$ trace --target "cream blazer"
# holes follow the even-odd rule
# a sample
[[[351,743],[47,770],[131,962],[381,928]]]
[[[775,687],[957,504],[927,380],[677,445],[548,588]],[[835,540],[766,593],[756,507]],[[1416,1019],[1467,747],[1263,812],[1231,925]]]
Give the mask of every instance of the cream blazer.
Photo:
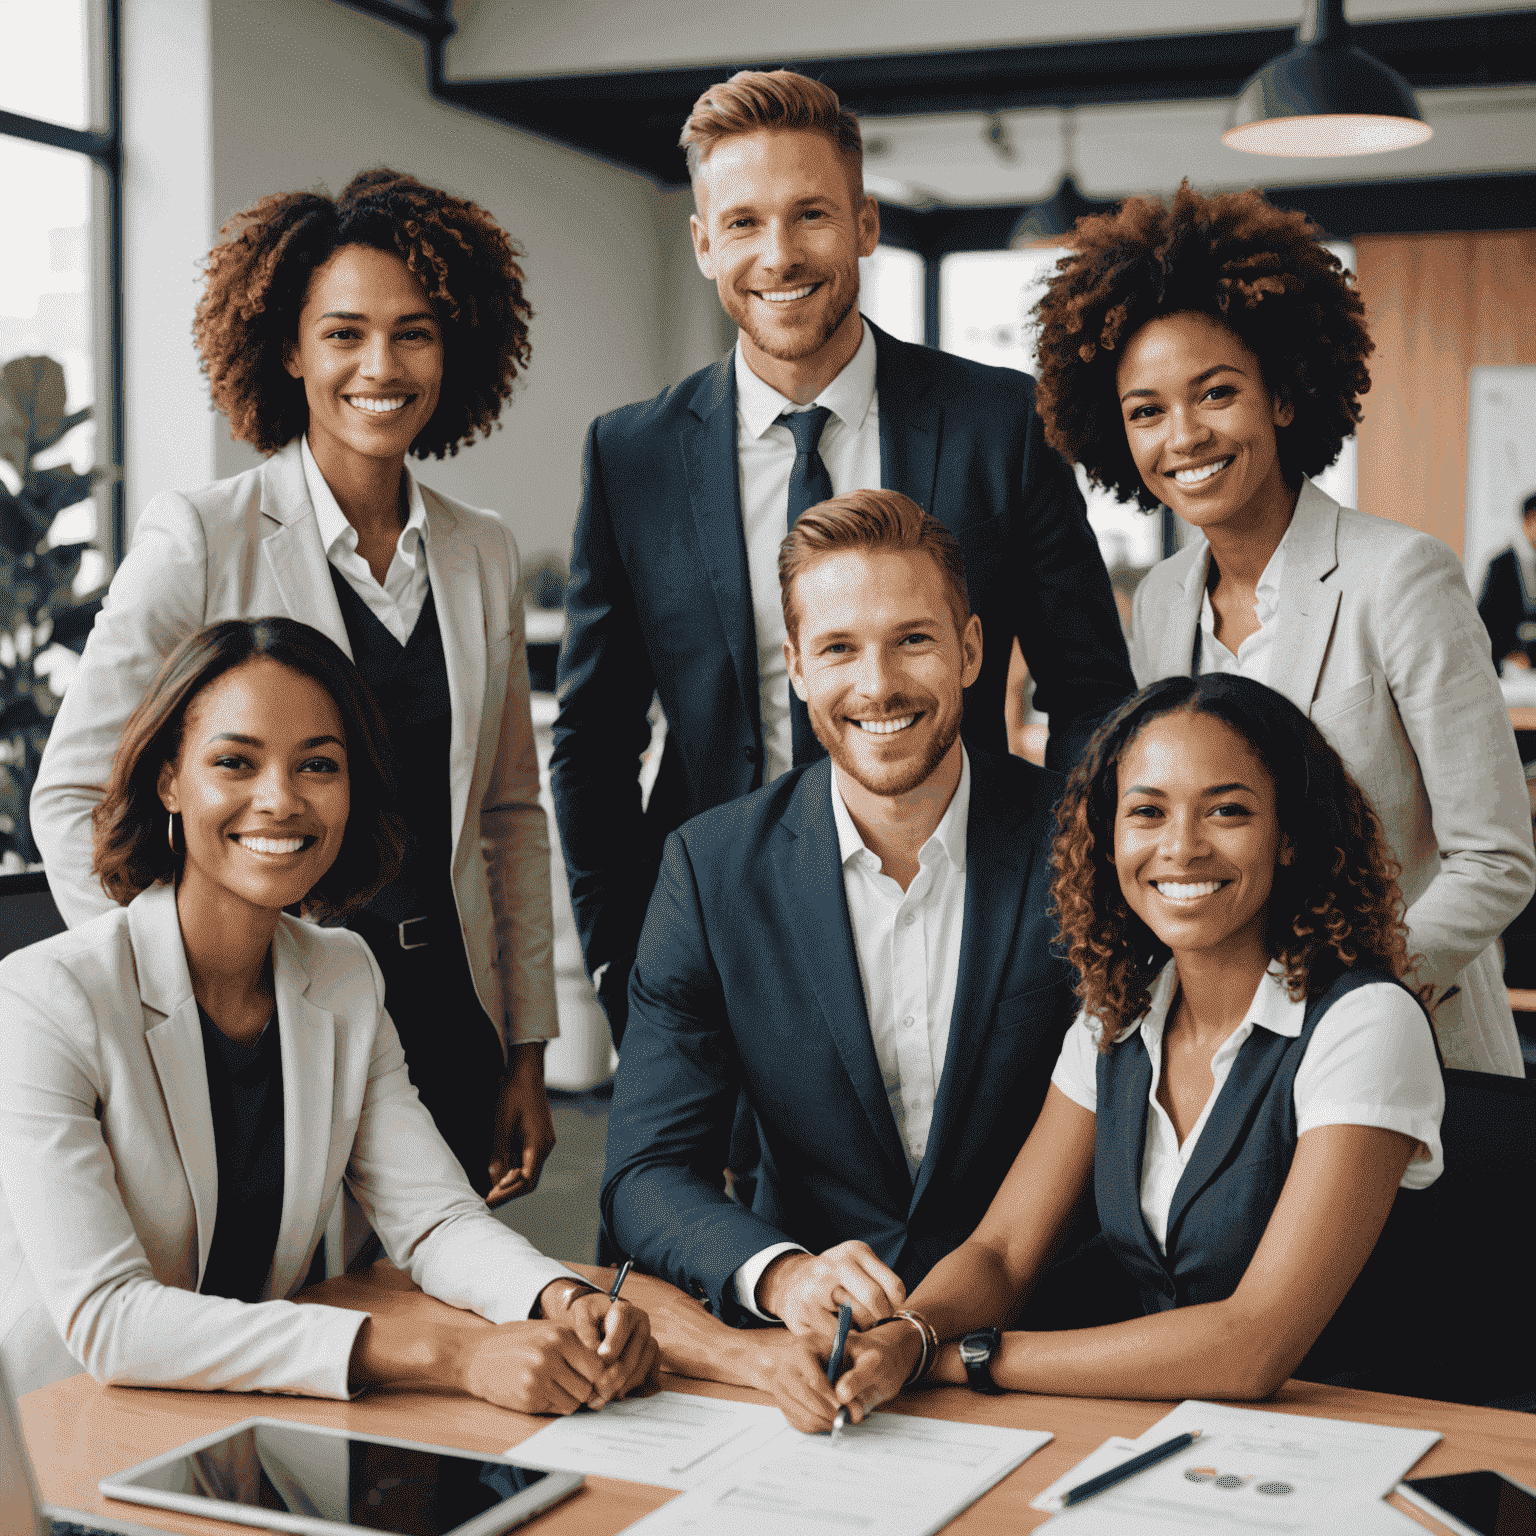
[[[0,1358],[16,1392],[86,1369],[104,1383],[346,1396],[349,1357],[363,1313],[286,1301],[303,1283],[344,1178],[394,1261],[431,1295],[499,1323],[527,1318],[540,1289],[567,1272],[493,1217],[472,1190],[411,1085],[374,960],[360,937],[283,917],[273,947],[284,1106],[284,1186],[275,1259],[259,1304],[196,1294],[208,1258],[218,1204],[217,1165],[201,1032],[171,886],[154,886],[129,904],[0,961],[0,1325]]]
[[[1434,984],[1437,994],[1459,987],[1433,1014],[1446,1065],[1522,1077],[1524,1070],[1495,940],[1529,899],[1536,883],[1530,804],[1508,714],[1491,662],[1487,638],[1457,558],[1442,542],[1397,523],[1343,507],[1305,480],[1287,538],[1269,682],[1316,722],[1372,802],[1399,861],[1411,950],[1424,955],[1419,977]],[[1210,549],[1203,538],[1153,568],[1137,590],[1130,650],[1138,687],[1164,676],[1191,674]]]
[[[60,913],[72,927],[113,907],[92,871],[91,809],[102,799],[124,725],[164,660],[183,638],[220,619],[284,615],[311,624],[352,655],[303,471],[299,438],[255,469],[188,494],[166,492],[153,499],[136,527],[131,550],[117,572],[50,733],[31,801],[32,827]],[[449,763],[453,829],[452,880],[471,969],[481,1002],[506,1045],[558,1035],[553,981],[549,843],[532,728],[518,554],[511,535],[495,515],[467,507],[422,487],[430,532],[425,545],[446,659],[453,721]]]

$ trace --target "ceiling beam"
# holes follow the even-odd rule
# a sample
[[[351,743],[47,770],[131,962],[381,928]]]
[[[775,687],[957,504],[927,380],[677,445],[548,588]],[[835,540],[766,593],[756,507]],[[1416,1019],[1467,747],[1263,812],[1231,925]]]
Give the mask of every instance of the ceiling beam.
[[[738,60],[700,67],[486,80],[440,78],[434,90],[444,100],[645,172],[664,185],[682,185],[687,176],[677,137],[691,104],[704,89],[742,67],[775,67],[784,62],[833,86],[848,107],[866,117],[1235,97],[1247,77],[1295,41],[1290,29],[1265,29],[1002,48],[804,60]],[[1362,23],[1353,27],[1354,41],[1421,88],[1528,83],[1536,79],[1536,49],[1531,48],[1536,9],[1480,15]]]
[[[1536,201],[1536,174],[1514,174],[1265,188],[1265,196],[1276,206],[1304,212],[1332,238],[1349,239],[1368,234],[1458,232],[1529,228]],[[922,211],[881,204],[881,243],[916,252],[931,263],[955,252],[1007,249],[1016,223],[1032,205],[1020,204],[936,208]]]

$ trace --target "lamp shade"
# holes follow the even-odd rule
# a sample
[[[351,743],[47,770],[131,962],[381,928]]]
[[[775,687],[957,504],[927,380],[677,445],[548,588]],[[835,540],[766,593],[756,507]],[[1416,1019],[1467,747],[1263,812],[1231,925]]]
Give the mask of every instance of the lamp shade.
[[[1014,227],[1010,240],[1010,249],[1020,249],[1043,244],[1054,244],[1071,234],[1079,218],[1108,211],[1118,206],[1115,201],[1089,200],[1080,191],[1070,173],[1064,179],[1050,199],[1027,210]]]
[[[1224,144],[1251,153],[1298,157],[1322,157],[1379,153],[1427,141],[1433,130],[1424,123],[1411,87],[1401,75],[1351,43],[1340,0],[1310,0],[1309,15],[1298,32],[1298,46],[1266,65],[1246,82],[1235,103],[1232,126],[1222,135]]]

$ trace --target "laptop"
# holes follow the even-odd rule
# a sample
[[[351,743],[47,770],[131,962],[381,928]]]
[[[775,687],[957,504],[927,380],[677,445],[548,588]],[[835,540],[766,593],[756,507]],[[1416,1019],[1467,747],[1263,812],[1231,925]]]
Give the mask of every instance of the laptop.
[[[156,1531],[137,1524],[45,1505],[40,1501],[15,1402],[3,1369],[0,1365],[0,1536],[165,1536],[164,1529]]]

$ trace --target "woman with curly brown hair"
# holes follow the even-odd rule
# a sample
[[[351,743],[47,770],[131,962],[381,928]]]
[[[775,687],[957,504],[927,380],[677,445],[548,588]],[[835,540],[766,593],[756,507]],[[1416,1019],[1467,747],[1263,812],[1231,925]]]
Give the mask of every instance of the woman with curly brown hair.
[[[1525,1075],[1496,942],[1536,885],[1529,808],[1513,734],[1461,564],[1444,544],[1398,523],[1340,506],[1308,478],[1332,463],[1360,420],[1372,345],[1355,285],[1302,214],[1274,208],[1257,192],[1202,198],[1185,184],[1170,203],[1130,198],[1115,212],[1081,221],[1039,307],[1040,407],[1050,442],[1123,500],[1170,507],[1197,535],[1143,581],[1135,599],[1131,652],[1138,685],[1169,675],[1233,672],[1276,687],[1320,726],[1370,799],[1401,867],[1410,943],[1434,992],[1434,1025],[1448,1066]]]
[[[515,246],[481,207],[383,168],[358,174],[336,199],[318,191],[273,194],[231,220],[209,258],[194,333],[215,402],[236,435],[269,457],[259,468],[187,494],[165,492],[144,512],[55,723],[34,796],[34,825],[58,908],[73,926],[112,905],[91,869],[90,812],[100,801],[123,726],[163,660],[182,638],[216,619],[285,614],[318,627],[354,660],[383,707],[409,845],[401,874],[348,920],[377,957],[415,1085],[475,1187],[494,1204],[532,1188],[555,1138],[543,1087],[543,1043],[557,1033],[552,973],[548,830],[538,796],[517,549],[500,519],[425,489],[406,468],[407,457],[445,456],[490,431],[529,355],[527,302]]]
[[[926,1327],[874,1329],[850,1341],[855,1364],[825,1403],[857,1418],[917,1376],[996,1389],[1118,1398],[1265,1398],[1291,1375],[1328,1376],[1361,1366],[1348,1330],[1325,1330],[1374,1248],[1399,1187],[1422,1188],[1438,1178],[1444,1091],[1431,1030],[1421,1004],[1401,981],[1409,964],[1392,859],[1369,804],[1319,730],[1282,696],[1245,678],[1167,678],[1141,691],[1099,730],[1069,781],[1058,811],[1053,896],[1084,1008],[1063,1043],[1044,1110],[977,1231],[930,1272],[906,1303]],[[1001,1333],[1045,1267],[1090,1177],[1106,1242],[1140,1287],[1145,1317],[1082,1330]]]

